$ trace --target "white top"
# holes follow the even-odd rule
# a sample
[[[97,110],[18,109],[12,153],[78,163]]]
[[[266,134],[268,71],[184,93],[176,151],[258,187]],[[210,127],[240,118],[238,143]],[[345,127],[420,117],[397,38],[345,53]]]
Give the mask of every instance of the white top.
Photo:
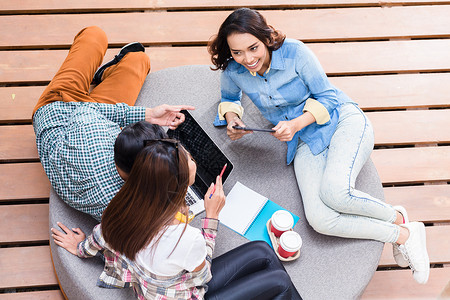
[[[174,276],[184,270],[191,272],[205,260],[207,252],[205,240],[200,230],[188,225],[179,242],[174,251],[173,250],[184,228],[184,224],[170,225],[161,238],[155,249],[152,249],[153,242],[136,254],[136,262],[153,274],[163,276]]]

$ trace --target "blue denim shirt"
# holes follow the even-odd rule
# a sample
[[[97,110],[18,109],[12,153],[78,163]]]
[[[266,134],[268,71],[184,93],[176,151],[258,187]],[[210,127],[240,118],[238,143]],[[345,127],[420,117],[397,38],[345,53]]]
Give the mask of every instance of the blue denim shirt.
[[[353,102],[348,96],[331,84],[316,57],[302,42],[292,39],[286,39],[281,47],[277,50],[272,52],[270,70],[262,76],[257,73],[255,77],[243,66],[232,59],[221,77],[221,102],[229,101],[241,105],[242,92],[246,94],[259,109],[265,118],[275,125],[282,121],[292,120],[303,114],[303,109],[308,98],[313,98],[320,102],[327,110],[330,116],[330,120],[321,126],[316,123],[311,124],[296,133],[291,141],[287,142],[288,147],[287,156],[287,165],[293,161],[298,143],[299,138],[307,144],[315,156],[327,148],[336,129],[339,117],[339,108],[342,103]],[[217,115],[214,122],[214,126],[222,126],[227,124],[225,120],[220,120]]]

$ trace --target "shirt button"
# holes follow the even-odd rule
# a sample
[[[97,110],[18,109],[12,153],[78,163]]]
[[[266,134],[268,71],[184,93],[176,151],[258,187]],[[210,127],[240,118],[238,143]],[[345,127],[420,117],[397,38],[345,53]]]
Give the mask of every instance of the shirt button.
[[[265,82],[267,82],[267,79],[264,79]]]
[[[272,99],[272,96],[269,96],[269,99]]]
[[[288,120],[288,118],[289,117],[285,116],[285,119]]]

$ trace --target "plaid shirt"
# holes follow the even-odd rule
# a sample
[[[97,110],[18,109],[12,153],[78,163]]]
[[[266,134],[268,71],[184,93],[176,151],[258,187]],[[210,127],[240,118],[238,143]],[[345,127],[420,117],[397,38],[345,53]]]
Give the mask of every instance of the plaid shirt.
[[[103,211],[122,186],[124,182],[118,173],[114,161],[114,143],[122,127],[145,119],[145,107],[131,107],[122,103],[114,105],[110,104],[83,102],[65,102],[57,101],[39,108],[33,118],[33,123],[40,160],[52,186],[60,197],[73,208],[91,215],[100,221]]]
[[[159,276],[151,273],[135,262],[128,259],[112,249],[104,240],[101,231],[101,226],[100,224],[95,227],[92,234],[78,245],[78,256],[84,258],[95,256],[98,251],[102,251],[105,258],[105,267],[97,282],[98,286],[110,288],[123,288],[132,286],[138,299],[156,299],[160,300],[173,299],[202,299],[207,290],[206,283],[210,281],[212,277],[210,269],[215,242],[219,221],[215,219],[204,218],[202,221],[202,233],[206,242],[207,251],[206,264],[200,271],[194,272],[183,271],[174,276]]]

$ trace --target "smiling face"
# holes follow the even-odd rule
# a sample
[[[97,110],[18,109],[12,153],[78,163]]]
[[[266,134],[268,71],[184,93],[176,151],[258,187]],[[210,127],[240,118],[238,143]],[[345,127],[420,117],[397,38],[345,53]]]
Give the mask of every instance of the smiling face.
[[[250,34],[246,33],[233,33],[227,37],[228,46],[229,46],[232,56],[236,62],[242,65],[250,71],[252,72],[256,72],[261,75],[267,70],[270,64],[270,54],[268,49],[264,43],[254,36]]]

